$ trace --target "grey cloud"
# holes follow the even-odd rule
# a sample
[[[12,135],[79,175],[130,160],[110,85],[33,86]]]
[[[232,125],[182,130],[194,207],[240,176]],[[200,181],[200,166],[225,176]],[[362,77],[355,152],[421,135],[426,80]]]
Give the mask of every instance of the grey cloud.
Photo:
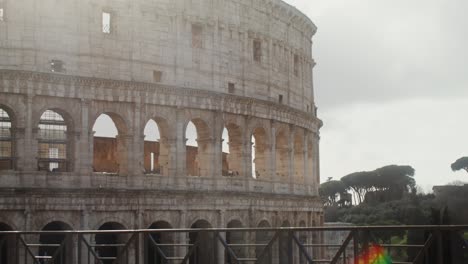
[[[453,97],[468,96],[468,70],[466,65],[468,60],[468,47],[467,21],[464,13],[468,8],[468,1],[458,0],[443,1],[403,0],[388,1],[382,0],[367,0],[357,1],[341,0],[333,1],[303,0],[290,0],[289,3],[296,6],[310,17],[318,27],[319,31],[314,38],[314,56],[318,64],[315,69],[315,88],[318,105],[322,110],[345,104],[360,102],[380,102],[421,97],[429,98],[436,97]]]

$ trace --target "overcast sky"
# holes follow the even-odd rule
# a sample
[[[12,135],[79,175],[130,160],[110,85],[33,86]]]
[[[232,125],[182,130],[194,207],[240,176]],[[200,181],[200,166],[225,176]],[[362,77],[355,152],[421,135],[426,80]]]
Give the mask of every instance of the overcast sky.
[[[416,182],[427,191],[434,185],[441,185],[457,180],[468,181],[468,174],[461,172],[455,173],[451,171],[450,164],[459,157],[468,155],[468,20],[466,16],[468,1],[460,0],[285,0],[309,16],[319,29],[313,40],[313,52],[317,65],[314,70],[316,101],[319,108],[319,117],[325,122],[321,132],[321,177],[323,181],[330,177],[337,179],[354,171],[370,170],[389,164],[407,164],[416,168]]]

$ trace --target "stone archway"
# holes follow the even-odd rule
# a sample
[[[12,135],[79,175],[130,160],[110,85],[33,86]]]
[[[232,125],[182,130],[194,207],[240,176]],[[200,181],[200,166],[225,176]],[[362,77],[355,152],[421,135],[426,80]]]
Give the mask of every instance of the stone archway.
[[[16,255],[14,249],[15,245],[15,241],[13,235],[0,235],[0,263],[5,264],[11,264],[16,263]],[[0,223],[0,231],[13,231],[12,227],[4,223]]]
[[[40,246],[38,252],[39,256],[56,256],[53,263],[56,264],[62,264],[73,263],[73,252],[71,240],[63,234],[41,234],[39,237],[40,244],[51,245],[54,246]],[[42,231],[58,231],[73,230],[68,224],[58,221],[54,221],[49,223],[42,228]],[[61,252],[58,252],[59,246],[63,243],[67,244],[62,248]]]
[[[199,245],[194,251],[189,260],[189,264],[216,264],[216,246],[214,240],[213,233],[200,232],[196,233],[192,232],[189,235],[189,243],[194,244],[199,240]],[[212,228],[211,224],[205,220],[197,220],[190,228]]]
[[[174,243],[174,234],[168,233],[148,233],[145,239],[145,248],[147,249],[145,253],[145,264],[162,263],[166,263],[164,257],[160,254],[163,253],[165,257],[169,258],[174,256],[174,248],[168,245]],[[150,225],[148,229],[169,229],[173,228],[168,222],[164,221],[157,221]]]

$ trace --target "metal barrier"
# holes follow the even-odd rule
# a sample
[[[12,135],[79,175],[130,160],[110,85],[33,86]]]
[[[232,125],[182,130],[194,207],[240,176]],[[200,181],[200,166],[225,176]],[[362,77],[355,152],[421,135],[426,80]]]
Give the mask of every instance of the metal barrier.
[[[385,249],[394,264],[413,263],[417,264],[468,263],[468,244],[467,240],[468,226],[373,226],[371,227],[325,227],[303,228],[259,228],[181,229],[121,230],[77,231],[0,231],[0,264],[69,264],[146,264],[159,263],[163,264],[176,263],[204,264],[227,263],[231,264],[250,263],[300,264],[304,263],[357,264],[369,264],[372,258],[368,258],[370,246],[376,244]],[[344,231],[347,235],[341,243],[324,243],[324,235],[328,232],[333,235]],[[406,238],[407,243],[385,243],[385,240],[396,234]],[[410,237],[414,243],[408,243]]]

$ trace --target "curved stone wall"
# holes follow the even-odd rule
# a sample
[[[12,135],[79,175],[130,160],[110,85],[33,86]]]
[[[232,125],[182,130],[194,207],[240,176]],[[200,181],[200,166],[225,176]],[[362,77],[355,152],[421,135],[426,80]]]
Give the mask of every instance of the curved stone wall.
[[[66,1],[44,0],[39,3],[33,0],[18,1],[5,0],[0,3],[4,11],[4,18],[0,25],[0,67],[6,69],[45,72],[55,71],[71,75],[102,78],[106,79],[160,83],[166,85],[197,89],[220,93],[228,93],[275,102],[280,101],[284,104],[306,112],[314,112],[312,81],[312,70],[314,63],[311,52],[311,38],[316,30],[315,25],[299,11],[279,0],[236,1],[232,0],[201,0],[197,1],[175,0],[142,0],[110,2],[105,0],[80,0]],[[103,13],[110,15],[109,25],[103,25]]]
[[[189,228],[200,219],[215,227],[226,227],[234,219],[243,226],[313,226],[323,223],[322,206],[318,197],[319,173],[319,130],[322,124],[316,115],[313,93],[311,39],[316,29],[312,22],[297,10],[279,0],[258,0],[248,1],[218,0],[188,1],[184,0],[124,1],[85,0],[62,1],[2,0],[0,4],[4,17],[0,24],[0,111],[0,130],[2,138],[0,181],[0,221],[14,229],[37,230],[54,221],[59,221],[74,229],[97,229],[107,222],[115,222],[126,228],[146,228],[158,221],[164,221],[173,227]],[[93,165],[96,152],[93,127],[100,114],[107,114],[115,123],[119,134],[112,143],[115,153],[111,156],[118,169],[112,172],[98,172]],[[144,129],[150,119],[156,122],[160,131],[158,170],[149,172],[145,168],[146,159]],[[186,148],[186,131],[189,121],[194,124],[198,134],[196,151]],[[228,130],[231,153],[222,153],[222,135],[224,127]],[[188,165],[189,151],[196,154],[196,172],[192,173]],[[102,13],[110,14],[110,27],[102,31]],[[255,140],[255,151],[252,147],[252,136]]]

